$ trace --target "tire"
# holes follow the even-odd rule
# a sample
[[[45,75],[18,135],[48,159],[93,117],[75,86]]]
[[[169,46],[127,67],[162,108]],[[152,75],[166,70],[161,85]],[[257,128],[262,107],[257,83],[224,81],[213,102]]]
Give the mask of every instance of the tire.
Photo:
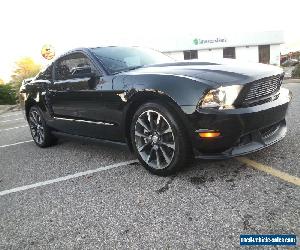
[[[28,115],[28,122],[30,129],[32,137],[37,146],[43,148],[51,146],[56,143],[57,139],[54,135],[51,134],[51,130],[47,125],[42,112],[39,107],[35,106],[34,106],[32,107],[31,107],[29,112]]]
[[[139,160],[145,168],[155,175],[166,176],[176,173],[180,169],[187,165],[191,156],[191,145],[188,140],[186,134],[187,134],[182,124],[175,114],[176,111],[167,104],[158,101],[156,102],[150,102],[143,105],[137,110],[133,117],[131,127],[131,139],[134,151]]]

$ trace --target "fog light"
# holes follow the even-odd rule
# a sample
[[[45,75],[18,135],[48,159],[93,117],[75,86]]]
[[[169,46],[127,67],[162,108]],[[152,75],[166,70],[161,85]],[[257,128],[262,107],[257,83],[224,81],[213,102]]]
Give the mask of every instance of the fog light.
[[[200,132],[199,135],[201,138],[213,138],[218,137],[222,134],[219,132],[212,131],[208,132]]]

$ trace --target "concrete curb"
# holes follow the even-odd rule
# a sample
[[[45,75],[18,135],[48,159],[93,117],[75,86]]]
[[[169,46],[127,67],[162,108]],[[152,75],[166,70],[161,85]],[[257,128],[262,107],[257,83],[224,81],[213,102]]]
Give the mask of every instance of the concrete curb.
[[[18,105],[0,105],[0,115],[5,113],[9,111],[18,111],[20,110],[20,106]]]

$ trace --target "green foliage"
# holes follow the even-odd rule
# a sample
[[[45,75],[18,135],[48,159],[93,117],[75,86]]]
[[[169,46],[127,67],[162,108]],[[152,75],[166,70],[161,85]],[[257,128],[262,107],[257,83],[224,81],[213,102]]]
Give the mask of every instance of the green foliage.
[[[0,85],[0,105],[9,105],[16,104],[16,92],[13,86],[7,84],[5,85],[1,84],[3,85]]]
[[[25,57],[20,59],[15,63],[16,67],[11,76],[11,80],[8,85],[7,83],[6,85],[2,84],[1,83],[3,83],[0,78],[0,106],[1,105],[16,104],[17,101],[18,103],[18,96],[19,90],[23,80],[34,76],[40,71],[41,67],[42,66],[34,62],[34,60],[29,57]]]
[[[29,78],[34,77],[41,69],[41,65],[35,63],[33,59],[29,57],[25,57],[20,59],[15,63],[16,67],[12,75],[11,76],[11,80],[10,84],[18,91],[19,90],[23,80]]]
[[[296,65],[292,72],[292,77],[295,78],[300,78],[300,63]]]

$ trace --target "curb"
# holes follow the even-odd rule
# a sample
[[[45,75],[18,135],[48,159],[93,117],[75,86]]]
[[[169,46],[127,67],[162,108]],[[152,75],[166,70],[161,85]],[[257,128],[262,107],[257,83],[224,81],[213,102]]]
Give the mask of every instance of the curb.
[[[20,106],[18,105],[12,105],[8,107],[7,107],[2,110],[0,110],[0,115],[5,113],[9,111],[16,110],[14,111],[19,111],[20,110]]]

